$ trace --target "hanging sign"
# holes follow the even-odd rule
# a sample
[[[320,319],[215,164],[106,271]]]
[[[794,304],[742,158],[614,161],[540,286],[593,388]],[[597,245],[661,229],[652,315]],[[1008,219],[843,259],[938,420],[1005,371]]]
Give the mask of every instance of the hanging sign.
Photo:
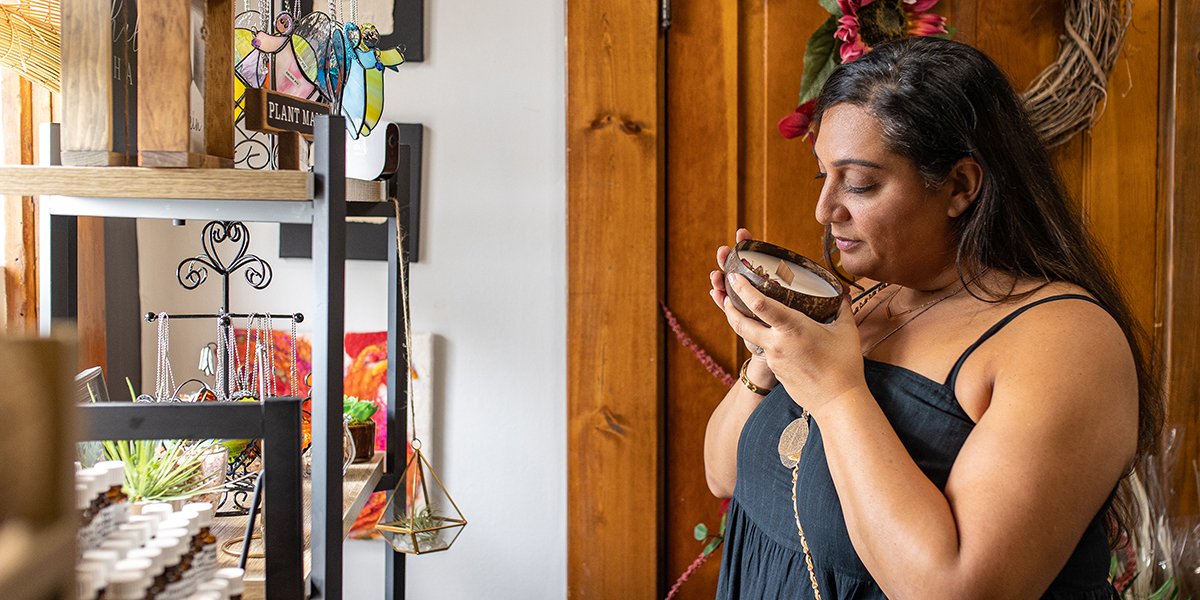
[[[330,113],[327,105],[268,90],[249,88],[245,94],[246,129],[271,133],[294,132],[312,138],[315,117]]]

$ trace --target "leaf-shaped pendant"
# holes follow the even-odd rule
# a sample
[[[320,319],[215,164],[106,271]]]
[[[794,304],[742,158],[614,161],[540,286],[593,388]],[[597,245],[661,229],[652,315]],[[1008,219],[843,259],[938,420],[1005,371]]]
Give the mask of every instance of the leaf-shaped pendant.
[[[787,468],[795,468],[800,459],[809,433],[808,415],[807,411],[803,411],[800,417],[794,420],[785,428],[780,436],[778,446],[778,452],[781,463]]]

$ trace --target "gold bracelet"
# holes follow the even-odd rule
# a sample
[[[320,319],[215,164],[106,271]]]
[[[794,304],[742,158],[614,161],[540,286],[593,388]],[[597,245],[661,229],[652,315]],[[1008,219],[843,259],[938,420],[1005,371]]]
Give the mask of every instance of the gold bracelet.
[[[753,393],[761,396],[765,396],[772,390],[755,385],[747,376],[747,368],[752,358],[748,358],[742,365],[739,378],[742,384]]]

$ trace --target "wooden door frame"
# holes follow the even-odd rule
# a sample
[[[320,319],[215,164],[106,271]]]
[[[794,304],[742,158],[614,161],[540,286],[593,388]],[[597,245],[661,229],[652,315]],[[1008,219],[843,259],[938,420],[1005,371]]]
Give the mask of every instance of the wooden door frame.
[[[567,126],[568,344],[568,515],[568,596],[574,598],[653,598],[662,590],[663,408],[662,328],[658,306],[663,284],[663,42],[657,7],[651,3],[608,0],[567,0]]]
[[[1200,256],[1195,252],[1200,243],[1200,205],[1194,201],[1200,194],[1200,156],[1193,141],[1200,135],[1200,37],[1195,26],[1200,20],[1200,6],[1178,0],[1162,0],[1160,7],[1160,65],[1158,218],[1157,254],[1159,267],[1154,338],[1157,345],[1167,403],[1167,427],[1177,426],[1182,429],[1177,440],[1179,463],[1173,480],[1177,495],[1174,510],[1177,515],[1200,516],[1200,494],[1190,461],[1200,454],[1200,346],[1195,337],[1200,328],[1200,313],[1195,309],[1200,295]]]

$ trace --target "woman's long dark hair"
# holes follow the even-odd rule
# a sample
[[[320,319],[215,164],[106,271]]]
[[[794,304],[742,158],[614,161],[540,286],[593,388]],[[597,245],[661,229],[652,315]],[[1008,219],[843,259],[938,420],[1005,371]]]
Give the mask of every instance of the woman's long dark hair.
[[[833,70],[817,101],[816,120],[833,105],[850,104],[862,107],[879,120],[888,149],[913,160],[927,187],[938,188],[961,158],[972,156],[983,168],[983,181],[977,198],[958,220],[957,269],[963,283],[989,269],[1046,282],[1063,281],[1078,285],[1093,295],[1121,326],[1135,359],[1139,391],[1138,452],[1130,468],[1157,447],[1163,416],[1163,399],[1148,353],[1148,338],[1133,316],[1103,251],[1087,230],[1067,196],[1046,149],[1029,122],[1023,106],[1003,72],[983,53],[963,43],[923,36],[881,45],[862,57]],[[1108,516],[1109,543],[1115,545],[1121,532],[1129,533],[1135,520],[1127,471]],[[1018,300],[1033,292],[1018,294],[1011,290],[984,290],[990,301]],[[825,257],[831,265],[832,243],[826,235]]]

